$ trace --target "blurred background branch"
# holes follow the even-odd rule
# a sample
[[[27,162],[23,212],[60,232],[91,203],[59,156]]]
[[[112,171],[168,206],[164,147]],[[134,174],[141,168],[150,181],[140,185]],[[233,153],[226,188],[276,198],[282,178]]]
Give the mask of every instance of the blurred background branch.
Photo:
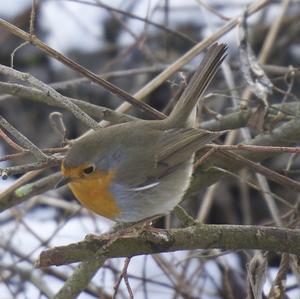
[[[300,298],[298,249],[299,209],[299,142],[300,132],[299,111],[299,47],[300,9],[297,1],[286,0],[228,1],[134,1],[30,1],[10,0],[16,3],[9,12],[7,3],[0,7],[0,91],[1,137],[0,158],[2,176],[7,179],[0,183],[1,264],[0,291],[6,298],[98,298],[151,298],[159,294],[160,298],[260,298],[276,296],[280,298]],[[182,204],[182,209],[154,223],[157,228],[167,228],[171,235],[162,240],[155,235],[119,237],[106,252],[96,240],[79,241],[88,233],[100,234],[108,230],[112,224],[81,207],[65,187],[54,189],[60,177],[59,165],[72,140],[82,135],[87,129],[141,119],[163,118],[169,113],[183,88],[185,75],[177,72],[193,72],[204,50],[219,39],[229,45],[229,56],[199,106],[198,127],[218,131],[229,130],[219,145],[205,148],[197,154],[192,182]],[[45,267],[38,270],[33,267],[35,260],[42,261],[44,266],[59,264],[58,257],[66,263],[83,261],[78,266]],[[53,131],[53,123],[47,117],[51,115],[61,115]],[[124,261],[121,256],[141,254]],[[169,253],[146,256],[155,252]]]

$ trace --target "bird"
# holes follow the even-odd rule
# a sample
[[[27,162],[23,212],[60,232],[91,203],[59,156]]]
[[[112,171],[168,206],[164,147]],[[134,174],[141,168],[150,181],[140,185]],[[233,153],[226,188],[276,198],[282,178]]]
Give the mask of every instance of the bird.
[[[147,120],[139,119],[98,129],[73,141],[62,162],[61,171],[64,183],[68,184],[69,188],[82,205],[95,213],[118,223],[133,223],[159,215],[167,215],[181,201],[190,183],[193,170],[194,155],[196,151],[218,137],[220,133],[194,128],[196,105],[227,55],[227,45],[220,43],[215,43],[210,47],[169,115],[161,120]]]

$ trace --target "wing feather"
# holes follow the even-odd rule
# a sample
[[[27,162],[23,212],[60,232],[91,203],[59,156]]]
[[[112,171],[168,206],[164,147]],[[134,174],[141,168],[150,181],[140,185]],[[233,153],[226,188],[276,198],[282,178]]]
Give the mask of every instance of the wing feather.
[[[222,134],[218,132],[211,132],[209,131],[191,128],[184,128],[182,129],[173,129],[165,131],[161,137],[159,141],[158,151],[156,158],[157,163],[167,163],[171,161],[176,162],[177,159],[179,164],[189,157],[196,151]]]

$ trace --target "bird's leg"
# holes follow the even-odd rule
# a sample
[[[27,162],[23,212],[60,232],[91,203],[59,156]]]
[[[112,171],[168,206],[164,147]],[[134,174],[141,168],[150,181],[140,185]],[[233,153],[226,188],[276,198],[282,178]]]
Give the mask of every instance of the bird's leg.
[[[153,229],[156,230],[152,226],[153,221],[163,216],[164,215],[155,215],[136,222],[124,223],[126,222],[119,222],[115,224],[109,232],[110,233],[122,232],[122,236],[124,234],[126,234],[126,232],[131,233],[129,232],[136,231],[134,232]]]
[[[163,216],[164,215],[155,215],[139,221],[135,222],[125,223],[127,222],[118,222],[106,233],[99,235],[89,234],[84,238],[89,241],[96,240],[105,242],[105,247],[110,245],[120,237],[125,236],[131,237],[138,236],[145,232],[152,233],[160,233],[165,230],[153,227],[152,226],[153,221]]]
[[[102,245],[101,246],[104,251],[117,240],[122,237],[141,237],[146,240],[147,240],[153,244],[157,244],[160,246],[164,245],[165,246],[169,246],[172,242],[172,238],[168,232],[168,231],[163,229],[152,227],[152,222],[163,215],[156,215],[142,220],[137,222],[125,223],[118,223],[107,233],[99,235],[88,235],[84,238],[88,241],[100,241]]]

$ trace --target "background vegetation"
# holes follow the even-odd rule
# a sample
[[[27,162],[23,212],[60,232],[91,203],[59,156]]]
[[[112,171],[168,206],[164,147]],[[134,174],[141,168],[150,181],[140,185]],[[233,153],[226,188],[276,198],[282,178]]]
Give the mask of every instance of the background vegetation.
[[[10,185],[1,184],[0,213],[0,288],[7,298],[147,298],[299,298],[299,263],[300,241],[299,218],[299,150],[298,143],[300,136],[299,105],[300,9],[298,1],[184,1],[123,1],[118,3],[75,1],[36,1],[13,16],[0,19],[0,95],[1,175]],[[60,176],[59,166],[67,147],[63,140],[78,137],[88,129],[101,125],[130,121],[134,118],[155,119],[160,115],[149,106],[165,114],[169,113],[183,86],[188,73],[194,70],[202,56],[202,52],[216,41],[227,42],[229,55],[199,106],[199,127],[217,131],[229,130],[219,142],[225,146],[210,146],[197,154],[193,181],[180,207],[153,225],[165,229],[158,233],[145,233],[117,237],[104,236],[99,240],[83,237],[90,233],[103,233],[113,224],[81,208],[66,187],[53,190]],[[46,17],[54,3],[64,14],[62,18],[56,9],[56,24]],[[51,28],[58,24],[61,33],[68,32],[55,44]],[[80,36],[80,41],[74,46],[68,44]],[[101,17],[94,23],[95,12]],[[72,26],[66,24],[68,18],[73,21]]]

